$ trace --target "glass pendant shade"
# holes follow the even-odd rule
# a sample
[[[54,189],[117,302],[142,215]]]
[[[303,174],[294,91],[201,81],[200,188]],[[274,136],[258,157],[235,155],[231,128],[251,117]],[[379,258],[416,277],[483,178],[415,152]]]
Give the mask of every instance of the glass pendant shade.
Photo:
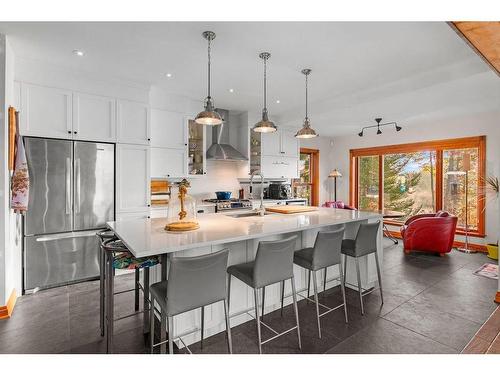
[[[271,56],[269,52],[264,52],[258,55],[264,62],[264,105],[262,113],[262,119],[254,125],[252,129],[254,132],[267,133],[277,132],[277,127],[274,122],[270,121],[268,117],[267,104],[267,61]]]
[[[301,73],[305,75],[306,90],[305,91],[305,108],[306,110],[305,117],[302,128],[297,131],[294,137],[301,139],[307,139],[317,137],[318,135],[315,130],[311,126],[310,121],[308,117],[308,76],[311,72],[311,69],[303,69]]]
[[[205,100],[205,105],[204,110],[196,115],[195,122],[202,125],[219,125],[223,123],[222,118],[220,114],[214,110],[214,107],[210,92],[211,86],[211,41],[215,39],[216,35],[213,31],[205,31],[202,35],[208,42],[208,94]]]
[[[171,195],[168,205],[167,222],[165,229],[169,231],[185,231],[198,229],[199,225],[197,219],[197,215],[196,204],[194,198],[187,194],[187,188],[191,186],[188,181],[184,179],[173,187],[172,186]]]

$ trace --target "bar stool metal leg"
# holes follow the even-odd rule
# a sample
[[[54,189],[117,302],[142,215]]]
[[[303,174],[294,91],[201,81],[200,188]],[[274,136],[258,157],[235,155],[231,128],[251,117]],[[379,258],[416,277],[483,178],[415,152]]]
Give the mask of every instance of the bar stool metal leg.
[[[309,270],[308,273],[308,281],[307,298],[306,303],[309,303],[310,291],[311,275],[311,270]]]
[[[281,316],[283,316],[284,300],[285,283],[283,280],[280,284],[281,288],[281,309],[280,314],[281,312]]]
[[[105,273],[106,275],[106,290],[105,294],[106,298],[106,333],[107,353],[113,353],[114,315],[114,276],[113,259],[113,255],[110,251],[107,255],[107,269]]]
[[[345,287],[345,283],[347,276],[347,255],[344,255],[344,285]]]
[[[150,351],[152,355],[154,352],[154,343],[155,327],[155,323],[154,304],[154,299],[152,295],[151,294],[150,302],[151,300],[150,313],[150,333],[149,331],[150,337]]]
[[[228,350],[231,355],[233,353],[232,348],[232,341],[230,323],[229,314],[229,310],[228,301],[226,300],[224,300],[224,309],[226,325],[226,333],[228,345]]]
[[[377,271],[379,285],[380,291],[382,305],[384,302],[383,298],[382,281],[380,269],[378,254],[375,252],[374,254],[375,258]]]
[[[355,261],[356,265],[356,269],[358,285],[358,290],[360,302],[361,312],[362,315],[364,315],[364,309],[362,295],[361,279],[360,274],[359,264],[359,260],[356,256]]]
[[[258,340],[259,354],[262,354],[261,333],[260,321],[259,312],[259,308],[258,304],[259,302],[258,293],[258,289],[254,289],[254,293],[255,313],[255,317],[256,321],[257,329]]]
[[[294,310],[296,319],[297,330],[298,344],[300,350],[301,348],[301,344],[300,327],[298,311],[296,294],[296,290],[295,283],[293,275],[291,279],[292,294]]]
[[[167,322],[168,338],[169,354],[173,355],[174,354],[173,345],[174,332],[173,331],[173,317],[169,317],[171,316],[167,317]]]
[[[135,311],[139,311],[139,285],[140,271],[139,269],[135,269],[135,279],[134,288],[135,306]]]
[[[348,323],[347,306],[345,290],[344,275],[343,276],[342,262],[340,262],[339,265],[339,269],[340,283],[342,294],[344,306],[345,322]]]
[[[262,308],[261,318],[262,322],[264,319],[264,315],[265,299],[265,287],[263,287],[262,290],[262,305],[261,310]]]
[[[99,249],[100,273],[100,324],[101,336],[105,336],[105,277],[106,257],[105,253],[101,247]]]
[[[321,327],[320,323],[319,306],[318,294],[317,281],[317,272],[315,271],[313,271],[313,280],[314,296],[316,311],[317,321],[318,333],[320,339],[321,337]]]
[[[324,270],[324,279],[323,288],[323,292],[326,291],[327,275],[327,267],[325,267]]]
[[[143,269],[143,325],[143,332],[144,334],[148,333],[149,323],[148,319],[150,314],[148,314],[148,311],[151,307],[149,303],[149,298],[150,292],[149,294],[150,280],[150,271],[149,267]]]
[[[202,306],[201,309],[201,342],[200,340],[201,349],[203,349],[204,335],[204,306]]]

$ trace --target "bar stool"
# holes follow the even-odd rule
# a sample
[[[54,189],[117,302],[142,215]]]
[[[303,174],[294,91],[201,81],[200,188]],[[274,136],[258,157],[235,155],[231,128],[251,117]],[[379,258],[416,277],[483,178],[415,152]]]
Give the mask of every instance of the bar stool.
[[[99,236],[101,243],[101,251],[104,256],[104,264],[100,264],[104,272],[105,286],[104,291],[104,321],[106,341],[106,349],[109,354],[113,351],[113,341],[114,321],[121,320],[136,315],[142,312],[145,330],[145,334],[149,326],[147,321],[149,317],[147,312],[149,308],[149,268],[159,263],[158,257],[153,257],[135,258],[128,250],[121,240],[114,237],[109,239],[103,240],[108,234],[103,235],[101,232]],[[136,291],[135,305],[136,311],[133,313],[114,319],[114,295],[131,291]],[[133,289],[126,290],[114,293],[114,277],[116,269],[126,269],[135,270],[135,285]],[[142,311],[138,311],[138,289],[142,289],[144,301],[144,306]],[[144,278],[142,286],[139,282],[138,274],[140,269],[144,270]],[[99,299],[103,299],[102,293]]]
[[[151,285],[150,333],[151,347],[152,354],[154,347],[164,344],[164,342],[154,344],[154,326],[155,322],[154,305],[155,300],[160,307],[162,315],[166,315],[169,349],[169,353],[173,354],[173,343],[175,338],[173,328],[173,319],[176,315],[199,308],[201,308],[201,341],[203,345],[204,319],[204,306],[223,301],[224,305],[228,350],[232,355],[232,345],[229,318],[226,278],[226,271],[229,251],[225,249],[211,254],[192,257],[174,257],[170,259],[168,279]],[[192,353],[179,335],[179,338],[190,353]]]
[[[324,231],[318,232],[315,241],[314,246],[295,251],[294,256],[294,264],[309,270],[309,280],[312,272],[313,280],[314,300],[316,307],[317,322],[319,338],[321,338],[321,332],[320,317],[321,317],[344,306],[345,323],[348,323],[347,306],[343,278],[343,274],[341,258],[341,249],[344,232],[344,228],[332,231]],[[335,265],[339,265],[339,277],[343,300],[342,304],[332,308],[319,303],[318,294],[317,271]],[[321,314],[319,312],[320,305],[327,310]],[[281,303],[283,307],[283,300],[284,296],[282,287]],[[309,299],[309,295],[305,298]]]
[[[359,265],[359,258],[373,253],[375,257],[378,280],[382,304],[384,303],[383,299],[382,282],[379,261],[377,251],[377,236],[380,225],[380,221],[372,223],[364,223],[360,224],[355,240],[349,239],[344,239],[342,242],[342,254],[344,254],[344,267],[345,271],[344,278],[344,284],[345,284],[347,269],[347,256],[355,258],[356,269],[357,275],[358,291],[362,315],[364,315],[363,297],[363,293],[366,292],[365,295],[374,291],[375,290],[366,290],[362,289]]]
[[[262,345],[293,330],[297,329],[298,345],[301,350],[300,328],[296,296],[296,291],[293,272],[293,257],[297,235],[283,240],[273,241],[261,241],[258,246],[255,261],[231,266],[227,269],[228,275],[228,297],[230,294],[231,276],[235,277],[249,286],[254,289],[255,318],[257,327],[259,353],[262,354]],[[264,287],[273,284],[286,281],[290,279],[292,288],[294,310],[297,325],[283,332],[279,333],[266,324],[262,322],[264,326],[272,331],[275,335],[268,339],[262,342],[261,337],[261,320],[259,316],[259,306],[258,289],[264,290]]]

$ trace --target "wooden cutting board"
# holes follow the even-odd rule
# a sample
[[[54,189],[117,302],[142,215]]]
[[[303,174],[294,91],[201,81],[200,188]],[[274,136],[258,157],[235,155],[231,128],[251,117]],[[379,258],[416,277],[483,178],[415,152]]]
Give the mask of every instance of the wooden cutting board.
[[[292,205],[288,206],[276,206],[266,207],[266,210],[270,212],[280,213],[285,214],[290,214],[306,212],[314,211],[318,210],[318,207],[310,206],[297,206]]]

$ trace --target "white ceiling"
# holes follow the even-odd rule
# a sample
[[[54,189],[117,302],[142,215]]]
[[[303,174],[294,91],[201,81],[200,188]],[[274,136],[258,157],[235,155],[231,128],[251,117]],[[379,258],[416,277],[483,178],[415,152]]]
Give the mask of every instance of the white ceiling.
[[[262,103],[262,63],[258,56],[261,51],[271,51],[268,73],[269,113],[284,122],[300,124],[304,109],[304,81],[301,68],[311,68],[310,85],[310,116],[314,127],[323,135],[351,134],[379,116],[400,122],[429,113],[460,113],[470,107],[471,111],[485,111],[500,105],[500,81],[445,22],[400,23],[380,22],[316,22],[280,23],[276,22],[202,23],[179,22],[121,23],[0,23],[0,32],[9,35],[16,56],[38,60],[106,77],[159,86],[169,92],[200,100],[206,96],[206,42],[200,35],[205,30],[214,30],[217,35],[212,47],[213,69],[213,95],[217,106],[237,110],[261,111]],[[85,57],[79,57],[72,54],[73,49],[85,50]],[[173,78],[164,77],[168,71]]]

